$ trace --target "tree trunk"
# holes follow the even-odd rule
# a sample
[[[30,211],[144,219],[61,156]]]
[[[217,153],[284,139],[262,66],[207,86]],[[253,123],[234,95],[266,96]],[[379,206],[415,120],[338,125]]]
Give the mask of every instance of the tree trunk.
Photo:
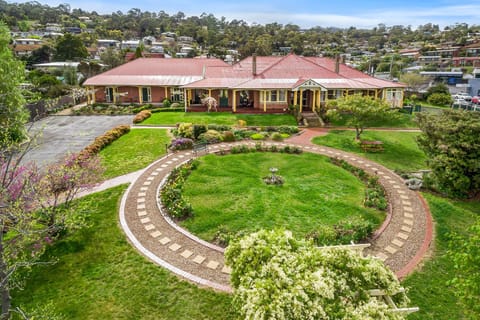
[[[0,284],[1,304],[1,314],[0,319],[5,320],[10,318],[10,314],[11,300],[8,282],[7,275],[7,267],[3,255],[3,244],[0,244],[0,280],[1,286]]]

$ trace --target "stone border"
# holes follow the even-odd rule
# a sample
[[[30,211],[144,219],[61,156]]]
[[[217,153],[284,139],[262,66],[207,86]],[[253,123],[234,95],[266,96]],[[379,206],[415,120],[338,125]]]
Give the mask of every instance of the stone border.
[[[167,155],[150,164],[143,172],[129,187],[122,198],[120,209],[120,223],[131,243],[144,255],[161,266],[195,283],[228,292],[232,291],[228,281],[229,268],[223,264],[223,249],[197,238],[178,226],[170,219],[165,219],[165,215],[158,203],[158,191],[165,180],[165,175],[182,159],[188,160],[195,157],[191,152],[186,151]],[[303,145],[299,143],[276,143],[272,142],[264,145],[291,146],[299,147],[304,151],[328,157],[342,159],[354,166],[363,169],[368,173],[377,176],[380,184],[384,187],[391,211],[387,219],[377,231],[371,247],[367,253],[384,261],[400,277],[414,269],[428,248],[433,237],[431,217],[422,198],[405,186],[402,179],[392,171],[376,163],[358,155],[327,147],[312,145]],[[255,146],[255,143],[241,142],[228,144],[224,143],[213,145],[209,153],[214,153],[224,149],[228,149],[235,145]],[[125,214],[128,206],[128,220]],[[430,221],[425,221],[425,217],[430,217]],[[140,189],[136,195],[134,189]],[[183,252],[178,251],[182,247]]]

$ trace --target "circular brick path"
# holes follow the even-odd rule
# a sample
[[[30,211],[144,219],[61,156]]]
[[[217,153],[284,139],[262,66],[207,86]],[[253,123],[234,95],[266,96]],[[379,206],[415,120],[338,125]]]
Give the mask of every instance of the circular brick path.
[[[194,157],[191,151],[183,151],[163,157],[149,166],[129,187],[123,196],[120,209],[120,220],[122,228],[133,245],[143,254],[156,263],[179,275],[199,284],[223,291],[231,292],[229,281],[230,268],[224,264],[223,249],[201,240],[179,227],[166,216],[157,200],[158,191],[168,174],[173,168]],[[268,146],[274,144],[278,146],[294,145],[302,148],[304,151],[342,159],[357,167],[364,169],[368,173],[379,177],[379,181],[385,188],[390,204],[388,217],[371,242],[371,247],[366,249],[365,253],[383,260],[399,277],[403,277],[414,268],[428,248],[431,240],[431,218],[426,205],[419,194],[408,189],[400,177],[385,167],[356,155],[327,147],[312,145],[308,143],[300,144],[297,137],[296,143],[264,143]],[[213,145],[208,148],[210,153],[227,150],[236,145],[245,143],[237,143]],[[254,146],[254,143],[246,143]]]

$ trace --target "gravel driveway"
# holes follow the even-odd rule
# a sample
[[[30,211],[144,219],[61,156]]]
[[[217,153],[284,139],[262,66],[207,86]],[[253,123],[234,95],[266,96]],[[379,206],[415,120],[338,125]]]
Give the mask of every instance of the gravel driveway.
[[[118,125],[123,124],[132,124],[133,116],[51,116],[34,123],[30,131],[30,136],[37,136],[32,150],[25,156],[25,161],[34,161],[40,166],[54,161],[60,158],[69,152],[78,152],[88,145],[98,136]]]

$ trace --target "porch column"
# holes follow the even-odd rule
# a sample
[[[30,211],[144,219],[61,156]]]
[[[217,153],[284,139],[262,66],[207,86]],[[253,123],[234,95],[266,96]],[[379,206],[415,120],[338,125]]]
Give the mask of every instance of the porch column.
[[[212,89],[208,89],[208,96],[211,97],[211,93]]]
[[[316,90],[311,90],[311,91],[313,95],[311,98],[311,107],[312,111],[315,111],[316,98],[317,92]]]
[[[320,109],[321,101],[321,91],[320,88],[317,92],[317,95],[316,108]]]
[[[264,107],[264,111],[265,113],[267,109],[266,108],[266,101],[267,103],[266,98],[266,92],[268,91],[264,90],[263,93]]]
[[[184,89],[184,100],[185,112],[187,112],[188,104],[188,102],[187,89]]]
[[[142,87],[139,86],[138,88],[139,102],[141,105],[143,102]]]
[[[168,90],[166,86],[164,88],[165,95],[164,99],[168,99]]]
[[[303,89],[300,89],[300,105],[299,112],[301,113],[303,109]]]
[[[236,106],[237,108],[236,101],[236,90],[233,90],[233,102],[232,104],[233,112],[236,112]]]
[[[95,87],[93,86],[91,87],[92,93],[92,101],[91,99],[92,104],[95,104],[96,102],[96,97],[95,92],[96,94]]]
[[[379,90],[375,89],[375,99],[378,99],[378,91]]]
[[[192,91],[193,90],[189,89],[187,91],[187,97],[189,105],[190,105],[190,104],[192,100]]]
[[[117,87],[113,87],[113,103],[116,104],[117,102],[118,93],[118,89]]]
[[[294,98],[293,101],[294,99],[293,104],[294,106],[297,105],[297,90],[295,90],[294,93]]]

